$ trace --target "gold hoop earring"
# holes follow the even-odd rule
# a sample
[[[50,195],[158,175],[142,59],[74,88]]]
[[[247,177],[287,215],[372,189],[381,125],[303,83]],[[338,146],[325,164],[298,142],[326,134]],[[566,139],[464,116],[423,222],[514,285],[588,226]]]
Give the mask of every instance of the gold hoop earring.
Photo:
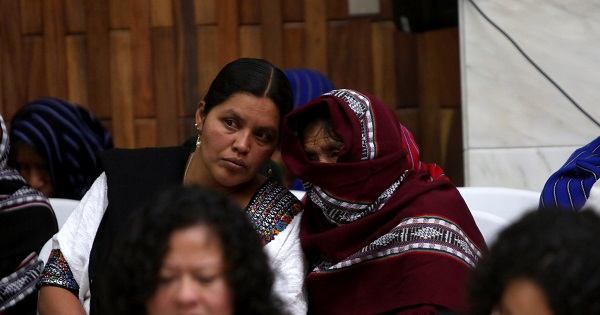
[[[197,148],[200,147],[201,143],[201,139],[200,135],[198,135],[196,143],[196,146]]]

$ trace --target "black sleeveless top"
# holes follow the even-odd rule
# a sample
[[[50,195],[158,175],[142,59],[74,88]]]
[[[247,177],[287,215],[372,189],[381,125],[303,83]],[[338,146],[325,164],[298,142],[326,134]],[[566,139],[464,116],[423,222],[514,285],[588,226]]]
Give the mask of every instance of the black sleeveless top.
[[[133,149],[113,149],[101,152],[99,155],[102,167],[107,176],[108,198],[109,203],[96,234],[90,254],[89,275],[91,299],[90,306],[90,314],[96,315],[102,302],[102,277],[113,242],[117,235],[126,228],[126,223],[134,211],[159,192],[172,186],[181,185],[183,179],[185,166],[189,153],[189,148],[183,146],[173,147]]]

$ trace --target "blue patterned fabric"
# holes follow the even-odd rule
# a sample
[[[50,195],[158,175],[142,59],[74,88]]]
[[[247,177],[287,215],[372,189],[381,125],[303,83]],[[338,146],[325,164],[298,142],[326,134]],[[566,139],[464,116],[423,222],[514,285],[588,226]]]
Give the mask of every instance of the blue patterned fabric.
[[[588,144],[574,151],[564,165],[549,177],[542,191],[540,201],[540,209],[557,207],[564,210],[571,211],[578,211],[583,207],[589,196],[590,190],[600,176],[600,136]]]
[[[288,69],[284,71],[290,82],[292,88],[294,100],[293,104],[294,110],[316,97],[335,89],[333,83],[324,75],[321,72],[304,68],[300,68],[298,69]]]
[[[74,199],[81,199],[87,191],[97,176],[97,162],[96,153],[113,147],[112,137],[103,127],[98,119],[91,112],[80,106],[57,98],[40,98],[29,103],[18,111],[12,119],[10,131],[10,140],[14,147],[20,142],[30,145],[43,157],[47,159],[55,195],[51,197]],[[12,154],[9,161],[10,166],[19,169]]]

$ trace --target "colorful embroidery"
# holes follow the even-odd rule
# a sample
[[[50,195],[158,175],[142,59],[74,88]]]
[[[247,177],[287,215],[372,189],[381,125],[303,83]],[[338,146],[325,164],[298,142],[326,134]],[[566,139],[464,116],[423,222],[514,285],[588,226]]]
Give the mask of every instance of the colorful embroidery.
[[[291,223],[294,217],[303,210],[303,205],[291,192],[275,183],[273,180],[268,180],[255,194],[246,211],[250,219],[265,245],[271,241]]]
[[[425,253],[430,252],[439,253],[450,256],[473,268],[482,254],[475,245],[457,225],[446,219],[438,217],[418,217],[404,219],[399,225],[358,252],[335,264],[327,262],[322,262],[314,268],[313,272],[328,272],[335,271],[368,261],[375,260],[391,256],[397,256],[416,251]]]
[[[74,278],[69,266],[61,251],[58,249],[53,249],[39,280],[37,286],[38,288],[42,286],[55,286],[64,288],[77,293],[79,290],[79,286]]]

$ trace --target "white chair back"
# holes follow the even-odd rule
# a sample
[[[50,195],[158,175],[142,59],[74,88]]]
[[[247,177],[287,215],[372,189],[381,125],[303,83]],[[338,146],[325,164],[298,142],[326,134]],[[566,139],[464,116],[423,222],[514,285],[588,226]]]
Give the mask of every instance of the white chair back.
[[[458,189],[469,208],[488,246],[493,243],[498,233],[508,225],[517,220],[527,212],[538,208],[539,203],[540,193],[533,191],[519,189],[499,187],[458,187]]]
[[[79,203],[79,200],[66,199],[60,198],[49,198],[50,203],[55,213],[57,220],[59,230],[64,224],[70,215]],[[51,252],[52,246],[52,237],[45,244],[41,250],[39,256],[43,260],[45,264]]]

